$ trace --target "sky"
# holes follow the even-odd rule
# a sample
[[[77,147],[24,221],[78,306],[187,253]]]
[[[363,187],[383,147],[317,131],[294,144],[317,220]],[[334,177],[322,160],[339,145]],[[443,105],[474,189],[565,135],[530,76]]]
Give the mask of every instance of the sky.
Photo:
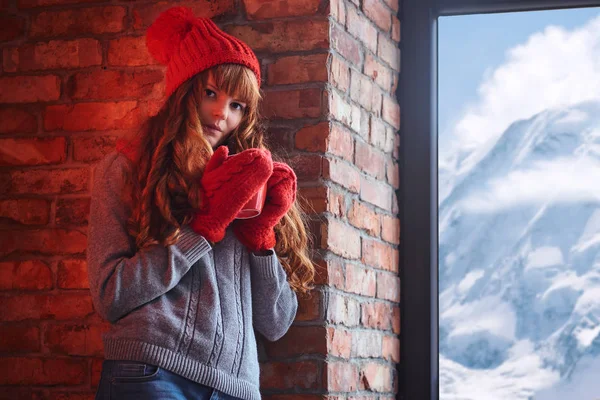
[[[448,153],[457,153],[457,148],[467,152],[476,148],[484,148],[483,144],[500,135],[514,119],[528,118],[536,113],[548,108],[565,106],[598,97],[600,90],[600,8],[582,8],[578,9],[443,17],[439,18],[438,61],[438,76],[439,82],[438,111],[440,166]]]

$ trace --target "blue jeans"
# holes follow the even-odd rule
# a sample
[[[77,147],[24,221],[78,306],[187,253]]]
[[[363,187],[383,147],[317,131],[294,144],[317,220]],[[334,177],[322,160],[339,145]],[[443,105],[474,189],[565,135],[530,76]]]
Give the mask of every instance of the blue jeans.
[[[207,400],[233,400],[238,399],[210,387],[194,382],[162,368],[141,362],[129,361],[105,360],[103,363],[101,377],[95,400],[131,400],[135,399],[152,400],[188,400],[192,399]]]

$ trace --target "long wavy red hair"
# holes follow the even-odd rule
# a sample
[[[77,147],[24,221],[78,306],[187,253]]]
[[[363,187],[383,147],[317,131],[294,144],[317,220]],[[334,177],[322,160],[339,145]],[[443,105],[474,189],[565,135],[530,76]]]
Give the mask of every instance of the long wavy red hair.
[[[211,74],[218,88],[233,97],[238,98],[247,105],[240,125],[226,139],[231,154],[250,148],[268,149],[265,139],[264,126],[259,111],[259,105],[262,98],[261,90],[252,71],[243,66],[235,64],[222,64],[200,73],[182,84],[167,100],[156,115],[148,119],[131,143],[135,143],[137,158],[130,177],[130,190],[122,195],[131,208],[131,215],[128,221],[128,231],[135,239],[138,249],[157,244],[170,245],[179,241],[182,227],[190,222],[196,209],[201,207],[199,179],[214,150],[205,139],[198,111],[203,91]],[[275,251],[287,274],[290,285],[297,293],[307,293],[312,287],[316,268],[308,255],[309,241],[304,213],[297,200],[275,229],[277,241]]]

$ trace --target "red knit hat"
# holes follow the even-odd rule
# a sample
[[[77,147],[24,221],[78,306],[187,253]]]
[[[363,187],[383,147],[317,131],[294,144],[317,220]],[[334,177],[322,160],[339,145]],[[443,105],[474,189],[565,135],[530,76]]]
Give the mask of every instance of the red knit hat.
[[[167,65],[166,80],[166,96],[170,96],[177,87],[196,74],[219,64],[231,63],[244,65],[252,70],[256,76],[259,86],[261,81],[260,66],[256,56],[249,46],[235,37],[224,32],[211,20],[207,18],[196,18],[189,8],[181,7],[173,7],[161,13],[147,30],[146,43],[150,54],[161,64]]]

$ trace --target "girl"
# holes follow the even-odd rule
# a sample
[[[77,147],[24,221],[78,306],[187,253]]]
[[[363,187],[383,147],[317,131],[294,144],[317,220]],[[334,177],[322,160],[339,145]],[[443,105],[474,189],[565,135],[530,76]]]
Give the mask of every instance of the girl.
[[[259,369],[254,329],[273,342],[287,333],[297,311],[297,294],[309,291],[315,268],[307,256],[307,236],[301,212],[296,205],[296,177],[289,165],[273,161],[265,146],[258,110],[260,95],[260,66],[253,51],[243,42],[223,32],[209,19],[195,17],[188,8],[174,7],[162,13],[147,31],[147,44],[151,55],[166,66],[166,102],[156,116],[149,118],[137,138],[129,142],[118,140],[117,151],[107,155],[95,168],[88,238],[88,270],[92,299],[99,315],[111,322],[111,329],[103,337],[105,358],[96,399],[190,399],[237,398],[259,400]],[[260,216],[246,220],[234,219],[245,203],[266,184],[268,197]]]

